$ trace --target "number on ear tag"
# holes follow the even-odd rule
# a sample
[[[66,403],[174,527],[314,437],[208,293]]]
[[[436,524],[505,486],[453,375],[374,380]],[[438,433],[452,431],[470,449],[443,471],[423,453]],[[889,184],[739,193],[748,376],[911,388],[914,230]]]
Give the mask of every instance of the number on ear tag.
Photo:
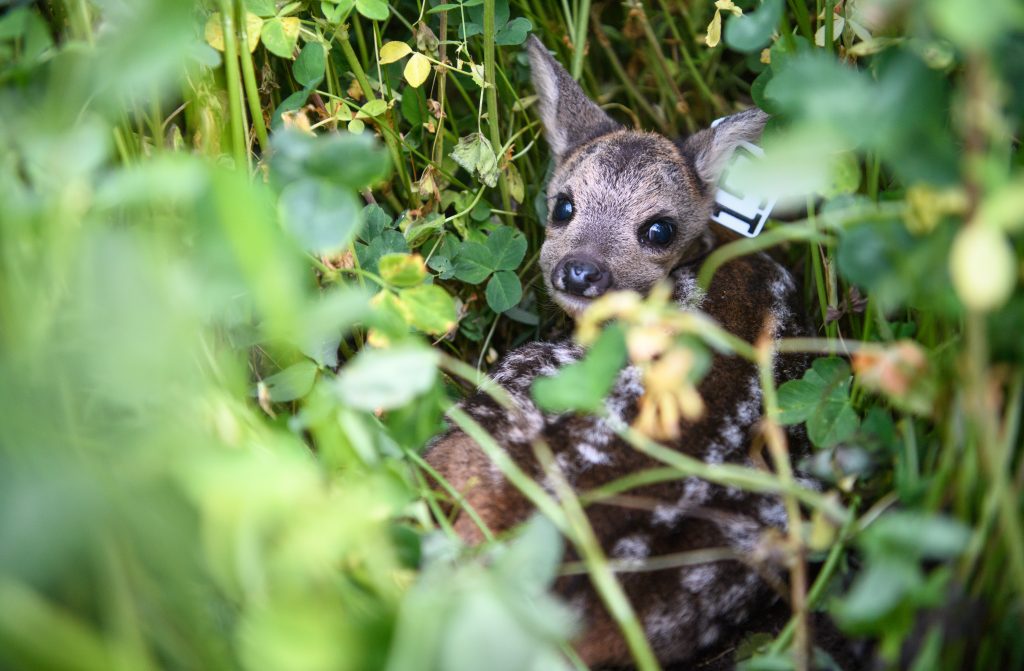
[[[764,151],[755,144],[743,142],[738,145],[731,158],[728,166],[719,182],[711,219],[717,223],[746,237],[755,237],[760,233],[776,202],[776,198],[762,199],[754,195],[745,194],[741,188],[729,179],[736,166],[743,162],[755,160],[763,155]],[[722,120],[717,120],[712,124],[713,128]]]

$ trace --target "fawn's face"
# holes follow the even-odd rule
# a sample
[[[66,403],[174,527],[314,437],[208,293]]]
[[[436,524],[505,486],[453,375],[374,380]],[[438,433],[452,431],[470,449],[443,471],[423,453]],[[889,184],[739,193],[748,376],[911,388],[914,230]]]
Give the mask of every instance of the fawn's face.
[[[701,256],[712,245],[708,228],[717,180],[732,150],[739,142],[758,138],[767,116],[755,109],[726,118],[713,130],[700,131],[680,146],[659,134],[624,130],[595,105],[535,38],[530,39],[528,46],[540,114],[548,142],[554,154],[555,168],[547,190],[548,215],[546,237],[539,259],[547,289],[557,303],[576,318],[594,299],[611,290],[632,290],[644,294],[677,267]]]
[[[592,300],[609,290],[632,290],[644,294],[677,265],[700,254],[712,206],[710,194],[670,140],[656,134],[619,130],[591,141],[559,163],[548,186],[548,222],[540,262],[550,294],[571,315],[576,316]]]

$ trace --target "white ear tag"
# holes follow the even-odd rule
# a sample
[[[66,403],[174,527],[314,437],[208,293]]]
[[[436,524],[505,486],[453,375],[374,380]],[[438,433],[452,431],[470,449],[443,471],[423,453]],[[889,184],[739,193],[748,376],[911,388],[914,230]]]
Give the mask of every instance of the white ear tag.
[[[754,160],[764,155],[764,151],[756,145],[743,141],[736,148],[722,177],[719,182],[711,219],[717,223],[746,237],[756,237],[762,229],[776,203],[776,198],[765,200],[753,195],[746,195],[734,182],[730,182],[730,175],[739,163]],[[710,127],[715,128],[723,119],[716,119]]]

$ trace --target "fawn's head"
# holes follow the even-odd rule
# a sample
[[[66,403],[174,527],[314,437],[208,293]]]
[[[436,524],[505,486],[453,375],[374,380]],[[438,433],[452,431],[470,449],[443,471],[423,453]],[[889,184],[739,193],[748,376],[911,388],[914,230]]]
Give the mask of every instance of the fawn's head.
[[[527,43],[542,125],[556,165],[547,189],[548,221],[540,262],[545,281],[554,300],[574,318],[595,298],[611,290],[632,290],[644,294],[679,265],[702,256],[712,244],[708,230],[717,180],[738,143],[758,139],[768,116],[756,108],[723,119],[715,128],[700,131],[678,144],[659,134],[627,130],[608,117],[583,91],[534,36]]]

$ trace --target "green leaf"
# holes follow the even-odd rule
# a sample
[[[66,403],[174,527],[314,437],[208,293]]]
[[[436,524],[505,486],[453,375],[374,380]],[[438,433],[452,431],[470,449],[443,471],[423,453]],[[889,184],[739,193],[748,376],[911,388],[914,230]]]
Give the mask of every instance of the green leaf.
[[[410,125],[415,130],[420,129],[425,120],[424,111],[426,108],[426,97],[422,89],[409,87],[403,91],[400,109],[402,116]]]
[[[439,336],[447,333],[457,324],[457,310],[453,297],[437,284],[425,284],[413,288],[400,290],[399,295],[402,309],[406,314],[408,322],[417,329],[426,333]]]
[[[870,136],[880,122],[880,108],[877,98],[878,92],[868,77],[850,66],[844,65],[820,50],[812,50],[784,57],[784,65],[777,67],[771,79],[764,88],[764,96],[772,108],[802,119],[829,124],[839,130],[845,130],[860,137]]]
[[[262,380],[273,402],[287,402],[302,398],[311,391],[315,382],[318,369],[316,364],[308,360],[304,360]]]
[[[1017,0],[989,0],[982,6],[972,0],[933,0],[925,5],[935,26],[947,37],[965,50],[986,48],[1007,34],[1007,27],[1014,26],[1019,30],[1024,25],[1024,9]]]
[[[378,272],[378,262],[381,257],[389,253],[409,251],[405,238],[399,231],[389,229],[374,238],[367,244],[355,244],[356,254],[362,268],[374,273]]]
[[[833,446],[850,438],[856,431],[859,425],[859,419],[848,398],[851,380],[849,366],[844,360],[837,358],[816,359],[811,367],[800,380],[792,380],[782,385],[777,392],[780,412],[778,420],[781,424],[807,423],[808,436],[816,446],[825,448]]]
[[[323,13],[328,22],[336,25],[341,23],[348,17],[355,5],[355,0],[332,0],[328,1],[322,1],[320,5]]]
[[[472,174],[477,176],[483,183],[490,187],[494,187],[497,183],[499,173],[496,156],[490,143],[482,134],[475,132],[461,138],[450,154],[451,158],[462,167]]]
[[[359,236],[365,240],[371,240],[382,234],[387,229],[393,225],[393,220],[383,208],[374,203],[366,206],[363,210],[364,227]]]
[[[362,218],[358,200],[350,191],[320,180],[312,179],[302,179],[287,185],[280,195],[279,207],[285,227],[295,236],[306,250],[320,254],[334,253],[345,248],[354,236]]]
[[[318,42],[309,42],[302,49],[292,67],[292,71],[296,81],[305,87],[315,86],[323,80],[326,64],[324,47]]]
[[[455,278],[470,284],[478,284],[488,277],[494,269],[494,258],[489,248],[482,244],[468,240],[461,247],[458,258],[455,264]]]
[[[436,380],[438,355],[435,350],[419,345],[406,344],[387,349],[364,349],[345,366],[337,378],[335,389],[342,401],[353,408],[370,411],[396,408],[404,405],[431,388]]]
[[[276,9],[274,0],[244,0],[244,4],[247,10],[261,17],[273,17],[276,13]]]
[[[427,262],[429,268],[438,273],[438,278],[444,280],[451,279],[455,274],[455,263],[447,256],[435,253]]]
[[[853,586],[847,595],[833,604],[831,611],[843,628],[853,633],[862,630],[870,631],[874,625],[894,611],[908,593],[919,588],[924,582],[915,561],[893,555],[885,561],[871,561],[856,579]]]
[[[376,139],[369,135],[335,134],[312,137],[291,129],[287,129],[274,134],[272,139],[271,176],[279,185],[307,177],[316,177],[354,191],[381,181],[389,173],[389,160],[387,152]]]
[[[814,445],[823,448],[832,447],[847,440],[856,432],[859,425],[859,417],[847,399],[840,403],[831,403],[823,405],[821,411],[817,413],[807,422],[808,436]]]
[[[360,108],[360,112],[369,117],[377,117],[386,112],[388,108],[386,100],[380,99],[375,99],[367,102]]]
[[[343,335],[348,332],[355,323],[360,322],[370,315],[369,297],[364,290],[352,287],[330,289],[324,292],[302,312],[301,318],[292,325],[293,331],[288,337],[289,341],[295,343],[302,352],[324,367],[335,368],[338,364],[338,348]]]
[[[508,226],[501,226],[490,233],[486,242],[486,246],[491,253],[494,270],[515,270],[522,261],[527,250],[527,242],[524,235],[517,230]]]
[[[383,21],[387,19],[389,15],[389,8],[386,0],[356,0],[355,5],[358,12],[367,18],[378,21]]]
[[[533,27],[531,22],[525,18],[519,17],[510,21],[504,26],[496,31],[495,40],[495,44],[504,46],[519,45],[523,43]]]
[[[428,276],[422,257],[406,253],[390,253],[381,256],[378,262],[378,274],[389,284],[396,287],[410,287],[420,284]]]
[[[539,316],[534,312],[515,306],[504,312],[505,316],[517,322],[530,326],[537,326],[539,323]]]
[[[564,550],[562,538],[556,527],[545,516],[535,513],[520,529],[517,535],[509,544],[507,550],[500,554],[494,563],[494,569],[507,585],[522,593],[539,596],[545,592],[555,579],[562,559]]]
[[[783,7],[783,0],[765,0],[756,11],[746,13],[741,16],[732,16],[728,19],[724,33],[724,39],[727,46],[736,51],[747,53],[758,51],[768,44],[775,29],[782,17]]]
[[[297,45],[300,26],[300,19],[293,17],[275,17],[264,22],[261,34],[262,42],[271,53],[290,60]]]
[[[406,229],[405,235],[410,246],[414,248],[419,246],[432,236],[444,229],[444,217],[436,212],[427,216],[427,217]]]
[[[508,0],[495,0],[494,5],[494,25],[496,31],[500,30],[508,23],[510,15],[510,8]],[[463,6],[471,9],[467,12],[467,18],[472,22],[482,27],[484,22],[484,10],[483,1],[478,2],[466,2]]]
[[[487,303],[495,312],[501,313],[517,305],[522,297],[522,287],[519,279],[515,273],[503,270],[495,273],[488,283],[485,292]]]
[[[617,378],[626,358],[625,334],[621,326],[613,325],[604,329],[583,360],[566,366],[553,376],[537,378],[532,385],[532,396],[539,407],[550,412],[580,411],[599,412],[603,407],[604,400]]]
[[[936,560],[950,559],[960,555],[966,548],[971,536],[970,529],[957,520],[945,516],[909,511],[891,511],[871,524],[863,533],[859,542],[873,554],[890,554]]]

